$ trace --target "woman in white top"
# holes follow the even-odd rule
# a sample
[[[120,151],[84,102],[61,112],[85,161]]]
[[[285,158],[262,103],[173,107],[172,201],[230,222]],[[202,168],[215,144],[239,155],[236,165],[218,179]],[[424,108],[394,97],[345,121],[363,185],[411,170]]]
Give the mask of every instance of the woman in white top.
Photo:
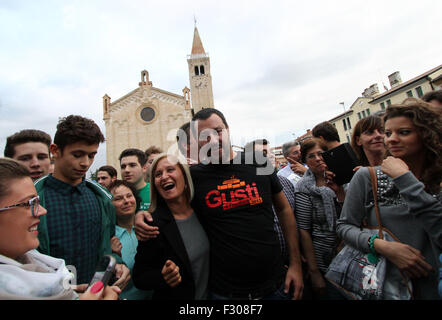
[[[37,227],[40,221],[40,217],[48,212],[40,205],[38,196],[29,172],[24,166],[14,160],[6,158],[0,158],[0,299],[15,299],[26,300],[30,299],[53,300],[65,299],[69,300],[76,299],[84,299],[88,300],[105,299],[116,300],[121,290],[116,287],[106,287],[103,291],[103,284],[98,282],[92,286],[81,296],[77,292],[86,290],[87,284],[79,285],[75,291],[69,281],[73,281],[73,276],[66,267],[64,260],[41,254],[35,249],[39,246]]]

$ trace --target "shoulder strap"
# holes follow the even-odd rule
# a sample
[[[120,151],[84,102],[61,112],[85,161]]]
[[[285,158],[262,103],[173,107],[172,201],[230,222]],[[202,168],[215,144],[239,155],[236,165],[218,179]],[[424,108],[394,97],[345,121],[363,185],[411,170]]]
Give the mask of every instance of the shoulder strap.
[[[377,223],[378,221],[379,237],[381,239],[383,239],[383,233],[384,229],[381,223],[378,203],[377,192],[377,176],[374,167],[369,166],[371,167],[368,167],[370,174],[372,186],[374,201],[376,215]],[[411,299],[414,299],[413,291],[409,284],[409,280],[407,276],[400,270],[401,275],[404,283],[406,285],[411,297]],[[401,242],[392,232],[387,229],[384,230],[389,233],[397,242]]]
[[[368,167],[370,174],[372,187],[374,202],[375,211],[376,215],[377,223],[378,221],[379,235],[380,239],[383,239],[383,227],[381,222],[379,208],[378,204],[378,200],[377,193],[378,195],[377,188],[377,178],[376,173],[374,167],[369,166],[371,167]]]

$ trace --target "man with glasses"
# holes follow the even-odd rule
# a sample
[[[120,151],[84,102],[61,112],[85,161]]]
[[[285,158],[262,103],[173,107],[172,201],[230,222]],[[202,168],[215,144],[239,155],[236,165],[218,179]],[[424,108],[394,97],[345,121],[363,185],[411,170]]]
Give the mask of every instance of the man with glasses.
[[[300,163],[301,156],[300,145],[297,141],[290,141],[283,144],[282,149],[283,154],[288,163],[285,167],[278,171],[277,175],[287,178],[291,182],[294,187],[299,180],[300,180],[307,169],[305,166]]]

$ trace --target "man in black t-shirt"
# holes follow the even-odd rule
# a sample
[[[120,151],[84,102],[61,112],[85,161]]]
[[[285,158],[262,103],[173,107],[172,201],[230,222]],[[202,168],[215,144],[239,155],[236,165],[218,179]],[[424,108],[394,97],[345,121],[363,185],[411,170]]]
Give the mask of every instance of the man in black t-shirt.
[[[290,286],[293,290],[293,298],[299,300],[302,296],[303,284],[301,262],[295,222],[292,210],[283,193],[281,185],[272,166],[267,168],[255,164],[242,153],[234,153],[230,141],[228,126],[222,113],[215,109],[208,108],[197,112],[192,121],[193,135],[199,137],[200,157],[202,163],[190,167],[195,191],[192,205],[207,233],[211,246],[211,266],[209,288],[212,299],[287,299]],[[290,256],[290,264],[285,273],[277,235],[273,228],[273,217],[272,204],[273,204],[284,232]],[[144,216],[136,215],[136,230],[152,231],[156,228],[144,224]],[[143,238],[143,233],[137,232],[138,237]]]

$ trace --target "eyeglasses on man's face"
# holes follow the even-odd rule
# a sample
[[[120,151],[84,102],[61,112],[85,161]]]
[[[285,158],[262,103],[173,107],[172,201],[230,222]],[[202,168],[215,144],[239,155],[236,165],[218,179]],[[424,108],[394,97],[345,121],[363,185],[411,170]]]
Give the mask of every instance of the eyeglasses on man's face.
[[[15,208],[16,207],[29,207],[31,211],[31,213],[33,217],[37,217],[38,213],[39,205],[39,196],[36,196],[25,202],[20,203],[9,206],[2,208],[0,208],[0,212]]]

